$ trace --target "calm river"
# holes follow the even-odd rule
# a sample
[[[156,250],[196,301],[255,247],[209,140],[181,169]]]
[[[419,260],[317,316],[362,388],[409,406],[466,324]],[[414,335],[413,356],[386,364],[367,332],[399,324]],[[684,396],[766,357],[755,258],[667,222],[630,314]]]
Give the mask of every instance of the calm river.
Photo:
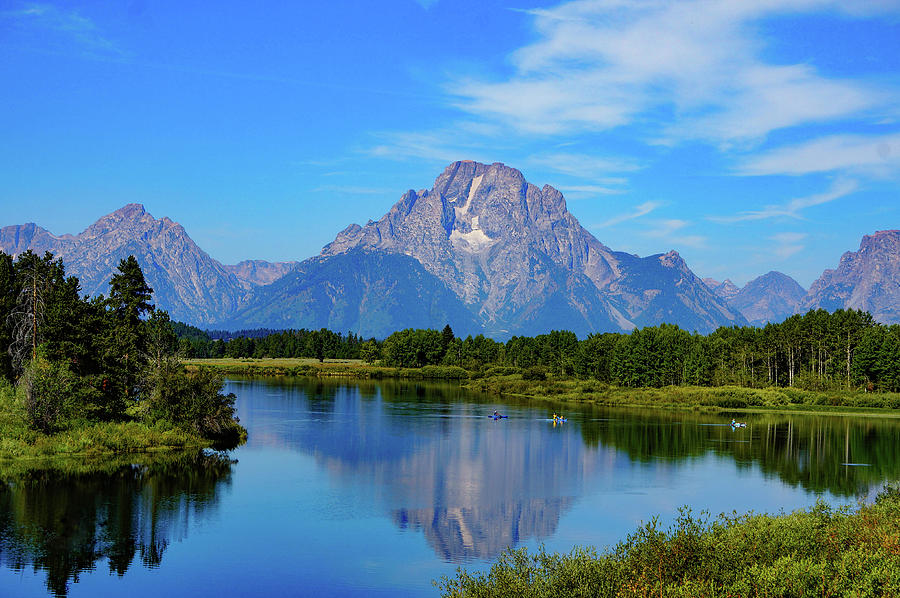
[[[811,506],[818,498],[834,504],[855,504],[858,497],[900,477],[900,421],[891,419],[788,415],[747,415],[748,429],[731,430],[730,416],[643,410],[586,409],[567,412],[568,422],[558,426],[548,420],[554,407],[503,402],[465,392],[453,386],[396,382],[370,383],[288,380],[231,380],[228,384],[251,440],[228,455],[194,454],[136,463],[104,463],[94,474],[25,474],[0,483],[0,596],[126,596],[130,597],[334,595],[435,596],[432,580],[455,572],[456,566],[484,569],[509,545],[568,552],[574,545],[611,546],[655,515],[666,525],[684,504],[696,512],[774,512]],[[498,421],[485,417],[496,408],[510,417]]]

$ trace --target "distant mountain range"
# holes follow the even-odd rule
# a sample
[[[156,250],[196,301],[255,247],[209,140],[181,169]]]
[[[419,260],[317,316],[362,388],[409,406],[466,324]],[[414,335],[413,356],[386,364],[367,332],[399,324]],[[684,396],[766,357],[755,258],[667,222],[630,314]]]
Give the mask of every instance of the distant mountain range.
[[[730,308],[694,275],[675,251],[643,258],[609,249],[586,231],[568,211],[562,194],[550,186],[539,188],[527,182],[519,171],[500,164],[456,162],[438,176],[431,190],[408,191],[379,221],[346,227],[317,257],[307,261],[273,285],[255,289],[242,309],[224,323],[229,326],[304,326],[314,322],[342,323],[375,336],[408,326],[441,326],[446,322],[460,332],[482,332],[496,338],[536,334],[562,328],[584,335],[592,332],[619,331],[665,322],[677,322],[688,328],[709,331],[723,325],[747,323],[741,315]]]
[[[0,250],[15,256],[29,249],[40,254],[49,251],[64,261],[67,273],[79,277],[83,292],[92,296],[108,292],[108,284],[121,259],[133,254],[141,265],[148,283],[154,290],[154,303],[167,310],[174,319],[206,326],[237,310],[250,289],[273,279],[273,272],[287,272],[292,264],[278,264],[246,262],[233,266],[224,266],[197,246],[181,225],[167,218],[155,219],[140,204],[129,204],[101,218],[80,234],[57,236],[32,223],[0,228]]]
[[[780,272],[772,271],[749,282],[742,288],[737,287],[728,279],[721,283],[711,279],[704,279],[707,284],[734,309],[738,311],[754,326],[763,325],[768,322],[780,322],[798,311],[798,307],[806,294],[806,290],[792,278]]]
[[[583,228],[567,209],[563,195],[551,186],[539,188],[527,182],[519,171],[504,165],[461,161],[448,166],[429,190],[409,191],[378,221],[346,227],[319,255],[300,262],[247,261],[225,266],[196,246],[182,226],[167,218],[155,219],[139,204],[130,204],[106,216],[78,235],[55,235],[32,223],[0,228],[0,250],[15,256],[29,249],[41,253],[49,250],[64,260],[68,272],[79,277],[84,293],[104,293],[120,259],[135,254],[154,290],[154,301],[178,320],[209,328],[326,328],[379,337],[409,326],[440,328],[449,323],[458,334],[483,333],[499,339],[566,328],[583,336],[593,332],[620,331],[667,322],[706,333],[720,326],[773,323],[808,309],[864,308],[885,324],[900,322],[900,231],[883,231],[864,237],[859,252],[844,254],[836,270],[826,270],[807,292],[789,276],[773,271],[739,288],[728,280],[699,279],[675,250],[643,258],[608,248]]]

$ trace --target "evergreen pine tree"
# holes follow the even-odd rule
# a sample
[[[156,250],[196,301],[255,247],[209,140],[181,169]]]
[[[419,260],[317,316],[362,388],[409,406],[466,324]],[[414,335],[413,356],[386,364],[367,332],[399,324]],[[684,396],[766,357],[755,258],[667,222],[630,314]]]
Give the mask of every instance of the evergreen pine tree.
[[[146,327],[142,318],[154,308],[151,303],[152,289],[147,285],[142,271],[134,255],[120,261],[117,272],[110,281],[110,294],[105,302],[107,310],[107,333],[104,339],[104,356],[114,384],[114,390],[123,393],[126,400],[135,398],[140,373],[146,359],[147,347]],[[119,412],[125,405],[111,405],[113,413]]]

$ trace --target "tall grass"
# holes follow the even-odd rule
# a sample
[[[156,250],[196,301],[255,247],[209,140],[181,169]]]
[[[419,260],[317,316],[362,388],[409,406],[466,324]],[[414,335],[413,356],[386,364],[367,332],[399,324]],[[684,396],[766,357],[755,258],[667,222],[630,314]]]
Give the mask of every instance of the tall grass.
[[[471,389],[492,394],[614,406],[645,406],[682,408],[743,409],[807,410],[822,411],[854,409],[864,411],[869,410],[900,409],[900,393],[869,393],[861,391],[808,391],[791,388],[769,388],[757,389],[729,386],[716,387],[676,386],[657,388],[624,388],[589,380],[550,379],[546,380],[527,380],[517,374],[473,379],[467,385]]]
[[[445,577],[435,583],[446,598],[504,597],[531,598],[583,596],[632,598],[653,596],[701,598],[705,597],[900,596],[900,494],[894,488],[879,496],[876,502],[853,511],[847,508],[833,509],[819,502],[813,509],[778,515],[722,515],[713,520],[684,511],[668,530],[661,530],[655,520],[637,530],[617,546],[600,553],[591,548],[576,548],[568,554],[530,553],[524,549],[506,551],[487,572],[470,574],[460,568],[455,577]]]
[[[191,370],[210,368],[225,374],[247,376],[296,376],[319,377],[339,377],[365,379],[412,379],[445,380],[463,380],[470,377],[470,372],[458,366],[429,365],[421,368],[404,368],[367,365],[359,360],[327,360],[321,364],[318,360],[302,358],[244,359],[221,358],[217,359],[194,359],[185,361],[186,367]]]
[[[65,429],[53,434],[44,434],[34,430],[29,426],[22,401],[17,398],[15,388],[0,377],[0,460],[25,458],[38,459],[53,456],[94,455],[133,452],[142,452],[210,446],[209,441],[167,421],[145,422],[96,422],[72,421]]]

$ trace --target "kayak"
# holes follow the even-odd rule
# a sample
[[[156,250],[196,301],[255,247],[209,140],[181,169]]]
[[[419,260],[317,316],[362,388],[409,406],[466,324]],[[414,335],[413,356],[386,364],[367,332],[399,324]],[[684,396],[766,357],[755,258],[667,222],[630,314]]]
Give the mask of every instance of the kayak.
[[[563,423],[567,422],[567,418],[556,418],[550,421],[552,421],[555,423]]]
[[[737,423],[730,424],[733,429],[738,428],[746,428],[748,424],[739,422]]]
[[[490,415],[486,417],[496,420],[506,418],[508,418],[508,416],[506,415]]]

